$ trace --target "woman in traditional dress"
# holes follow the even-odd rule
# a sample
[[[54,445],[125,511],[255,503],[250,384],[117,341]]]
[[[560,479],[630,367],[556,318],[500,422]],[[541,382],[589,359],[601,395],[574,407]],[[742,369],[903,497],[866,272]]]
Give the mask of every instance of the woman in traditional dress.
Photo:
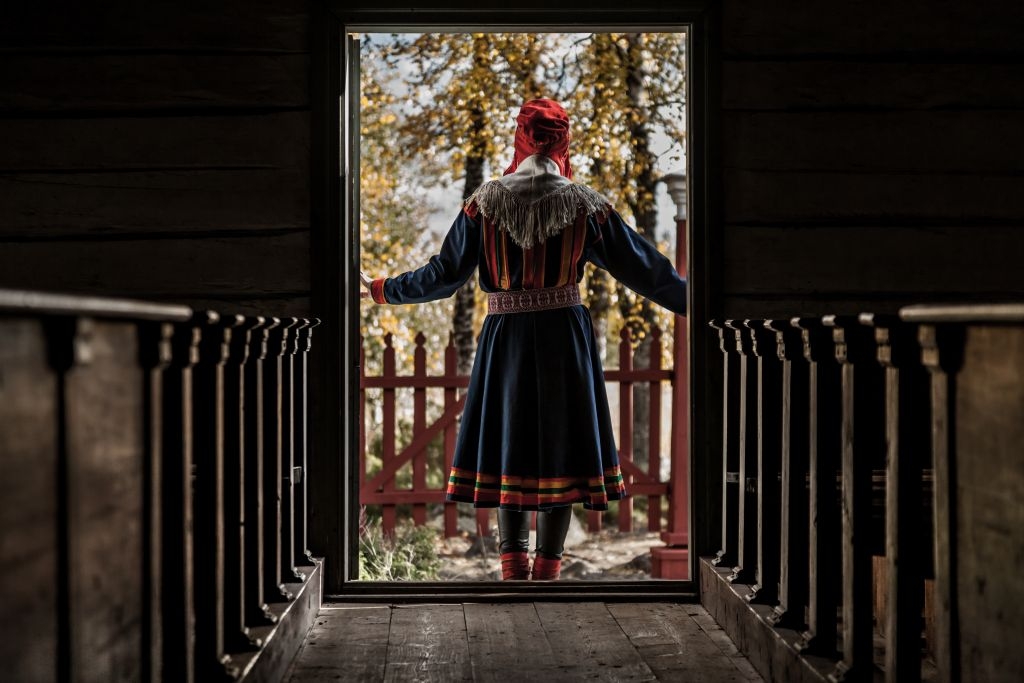
[[[580,503],[588,510],[605,510],[609,501],[627,496],[615,444],[599,354],[588,309],[582,306],[578,286],[588,261],[604,269],[634,291],[683,316],[686,310],[686,284],[666,257],[628,225],[600,193],[573,181],[569,159],[570,125],[565,109],[549,98],[526,102],[518,113],[514,159],[502,177],[483,184],[465,203],[436,254],[421,268],[392,277],[362,281],[378,304],[415,304],[451,296],[478,269],[481,289],[488,294],[488,312],[481,330],[447,490],[447,500],[498,508],[502,577],[507,580],[557,580],[573,503]],[[537,546],[531,572],[528,555],[530,511],[537,511]]]

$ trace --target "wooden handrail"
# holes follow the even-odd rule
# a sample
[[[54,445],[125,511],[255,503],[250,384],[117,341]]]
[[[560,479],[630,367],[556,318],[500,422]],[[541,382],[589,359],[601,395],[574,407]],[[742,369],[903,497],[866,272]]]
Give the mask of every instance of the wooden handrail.
[[[905,322],[921,324],[944,323],[1024,323],[1024,304],[1016,303],[1006,303],[1004,304],[944,304],[922,304],[900,308],[899,318]]]
[[[0,311],[33,315],[52,315],[85,316],[109,319],[121,319],[181,322],[190,319],[193,314],[192,309],[186,306],[171,304],[164,304],[135,300],[50,293],[26,290],[0,289]]]

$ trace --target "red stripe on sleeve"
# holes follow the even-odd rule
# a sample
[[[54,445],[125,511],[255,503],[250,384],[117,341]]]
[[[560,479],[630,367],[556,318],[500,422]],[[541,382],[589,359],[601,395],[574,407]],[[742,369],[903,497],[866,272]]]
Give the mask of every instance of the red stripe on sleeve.
[[[370,289],[372,298],[377,304],[388,304],[383,289],[386,278],[380,278],[372,281]]]

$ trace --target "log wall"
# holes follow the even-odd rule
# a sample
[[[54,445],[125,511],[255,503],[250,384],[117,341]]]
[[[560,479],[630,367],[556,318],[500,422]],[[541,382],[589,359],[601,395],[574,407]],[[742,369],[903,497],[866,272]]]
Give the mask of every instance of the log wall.
[[[4,132],[0,160],[0,286],[88,293],[112,293],[250,313],[307,316],[310,305],[310,106],[309,3],[265,1],[189,5],[161,0],[150,3],[7,3],[0,11],[0,125]]]
[[[157,0],[146,3],[76,3],[43,0],[0,7],[0,286],[127,295],[242,313],[340,318],[337,234],[310,227],[337,223],[335,147],[310,140],[330,140],[342,67],[326,5],[341,13],[369,3],[252,0],[205,5]],[[709,282],[692,313],[727,319],[895,311],[901,304],[940,300],[1023,298],[1024,208],[1020,166],[1024,112],[1024,16],[1011,0],[992,0],[981,7],[945,0],[846,4],[723,0],[709,3],[712,29],[697,42],[711,45],[711,69],[691,76],[695,96],[711,93],[710,177],[693,178],[694,195],[712,206],[706,228],[711,244],[695,246],[712,260],[692,270],[695,283]],[[341,449],[336,388],[347,384],[336,360],[344,336],[328,322],[322,337],[332,359],[315,369],[314,408],[322,418],[312,436],[327,459]],[[330,464],[312,501],[317,548],[326,551],[342,534],[336,506],[343,475]],[[430,7],[417,2],[415,17],[398,2],[372,3],[387,20],[414,26]],[[445,18],[494,19],[476,3],[454,0]],[[631,21],[643,7],[684,14],[700,1],[631,6]],[[622,4],[563,2],[564,10],[613,11]],[[693,423],[696,444],[716,428],[713,416]],[[551,17],[551,7],[527,1],[521,16]],[[695,340],[692,360],[702,367],[707,355]],[[695,503],[702,513],[721,507],[713,500]]]
[[[721,141],[723,237],[722,252],[723,317],[769,317],[797,310],[810,314],[893,311],[902,303],[940,299],[1008,299],[1024,293],[1024,273],[1018,266],[1024,254],[1024,196],[1020,174],[1024,124],[1024,49],[1020,40],[1024,17],[1016,3],[1000,0],[976,7],[945,0],[930,2],[791,3],[779,1],[725,0],[722,4]]]

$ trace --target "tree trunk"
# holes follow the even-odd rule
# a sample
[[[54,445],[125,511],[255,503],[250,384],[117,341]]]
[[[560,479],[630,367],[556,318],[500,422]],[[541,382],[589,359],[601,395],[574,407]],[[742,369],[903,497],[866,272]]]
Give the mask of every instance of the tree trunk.
[[[607,362],[608,314],[611,309],[611,283],[607,271],[596,267],[591,267],[587,283],[587,291],[588,307],[600,356],[603,362]]]
[[[627,38],[627,45],[625,59],[627,92],[633,111],[637,113],[630,127],[636,183],[635,200],[630,207],[636,222],[636,230],[652,243],[656,243],[657,207],[654,194],[657,180],[655,174],[656,159],[650,148],[649,113],[645,99],[645,74],[643,68],[641,34],[630,34]],[[634,388],[633,418],[634,460],[639,466],[646,467],[649,461],[650,417],[650,398],[647,384],[636,384]],[[634,338],[642,331],[643,340],[634,357],[634,368],[647,368],[650,356],[649,333],[656,321],[652,305],[645,298],[632,317]]]
[[[607,362],[608,320],[609,313],[612,307],[611,294],[613,284],[607,272],[603,269],[591,266],[587,280],[587,291],[588,305],[600,356],[602,362]],[[601,177],[603,160],[595,157],[592,161],[592,171],[595,177]]]
[[[455,293],[452,320],[454,342],[456,349],[458,374],[468,375],[472,369],[476,345],[474,326],[476,279],[475,274]],[[482,156],[467,156],[466,161],[466,180],[463,192],[463,200],[467,199],[483,181],[484,160]]]

